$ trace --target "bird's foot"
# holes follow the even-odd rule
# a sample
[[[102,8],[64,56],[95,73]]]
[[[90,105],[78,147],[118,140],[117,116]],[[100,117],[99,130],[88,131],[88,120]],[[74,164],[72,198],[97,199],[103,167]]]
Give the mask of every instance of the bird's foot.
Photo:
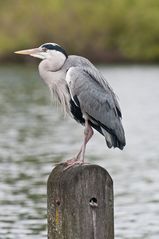
[[[84,164],[84,160],[82,160],[78,158],[74,157],[76,158],[71,159],[66,161],[66,165],[68,165],[63,169],[65,170],[75,165],[80,165]]]

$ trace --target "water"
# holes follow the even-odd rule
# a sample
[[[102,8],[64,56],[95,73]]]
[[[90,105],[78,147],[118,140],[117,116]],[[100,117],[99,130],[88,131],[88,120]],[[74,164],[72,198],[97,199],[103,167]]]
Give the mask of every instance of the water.
[[[31,70],[31,66],[20,67],[16,66],[12,67],[0,67],[0,183],[0,239],[37,239],[47,238],[46,217],[46,184],[48,176],[55,164],[64,160],[68,159],[77,152],[80,146],[83,132],[83,128],[71,119],[67,118],[64,119],[61,112],[56,110],[55,106],[51,102],[47,88],[39,79],[36,65]],[[120,103],[124,117],[123,122],[125,128],[127,140],[127,146],[123,152],[117,150],[107,150],[103,137],[96,133],[87,148],[87,152],[86,157],[89,162],[96,163],[106,168],[111,175],[114,181],[115,205],[115,229],[116,239],[159,239],[159,175],[158,171],[159,167],[159,109],[158,105],[159,99],[159,68],[155,66],[113,66],[111,67],[101,67],[100,69],[109,81],[120,99]]]

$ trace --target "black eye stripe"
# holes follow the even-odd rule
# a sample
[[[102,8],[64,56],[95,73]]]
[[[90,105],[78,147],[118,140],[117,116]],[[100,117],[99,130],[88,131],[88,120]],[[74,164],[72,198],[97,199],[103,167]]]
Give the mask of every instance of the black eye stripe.
[[[46,49],[51,50],[55,50],[60,52],[64,54],[66,57],[67,58],[68,57],[66,52],[65,51],[62,47],[58,45],[48,44],[47,43],[42,45],[42,50],[43,48]]]
[[[56,45],[50,44],[44,44],[43,43],[42,48],[45,48],[51,50],[55,49]]]

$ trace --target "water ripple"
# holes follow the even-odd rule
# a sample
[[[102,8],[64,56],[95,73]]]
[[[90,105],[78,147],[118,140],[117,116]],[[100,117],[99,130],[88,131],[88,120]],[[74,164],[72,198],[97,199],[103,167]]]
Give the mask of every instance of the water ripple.
[[[21,67],[10,67],[10,69],[6,68],[0,68],[0,87],[1,91],[0,98],[0,133],[1,131],[0,143],[0,238],[5,239],[25,238],[30,239],[39,239],[46,238],[47,233],[46,230],[46,184],[48,176],[55,164],[69,158],[76,153],[80,146],[84,129],[68,118],[64,119],[61,113],[57,111],[53,104],[51,103],[47,88],[37,79],[36,69],[32,70]],[[159,164],[159,149],[158,145],[159,137],[159,108],[156,106],[159,101],[159,96],[158,92],[159,86],[159,69],[156,67],[135,67],[102,67],[101,69],[111,84],[120,99],[124,117],[123,122],[126,130],[127,140],[127,146],[124,151],[106,149],[103,137],[96,133],[94,137],[88,146],[86,156],[88,161],[99,164],[107,169],[110,173],[114,181],[115,203],[115,227],[116,239],[158,239],[159,231],[159,186],[158,188],[159,176],[158,172]]]

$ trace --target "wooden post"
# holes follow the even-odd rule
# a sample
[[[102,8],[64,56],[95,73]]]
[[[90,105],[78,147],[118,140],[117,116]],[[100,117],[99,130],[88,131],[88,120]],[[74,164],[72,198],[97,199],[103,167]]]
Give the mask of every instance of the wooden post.
[[[65,170],[66,164],[61,164],[54,168],[49,177],[47,185],[48,207],[48,238],[51,239],[114,239],[114,226],[113,203],[113,182],[110,176],[106,170],[100,166],[94,165],[82,164],[84,165],[76,165]]]

